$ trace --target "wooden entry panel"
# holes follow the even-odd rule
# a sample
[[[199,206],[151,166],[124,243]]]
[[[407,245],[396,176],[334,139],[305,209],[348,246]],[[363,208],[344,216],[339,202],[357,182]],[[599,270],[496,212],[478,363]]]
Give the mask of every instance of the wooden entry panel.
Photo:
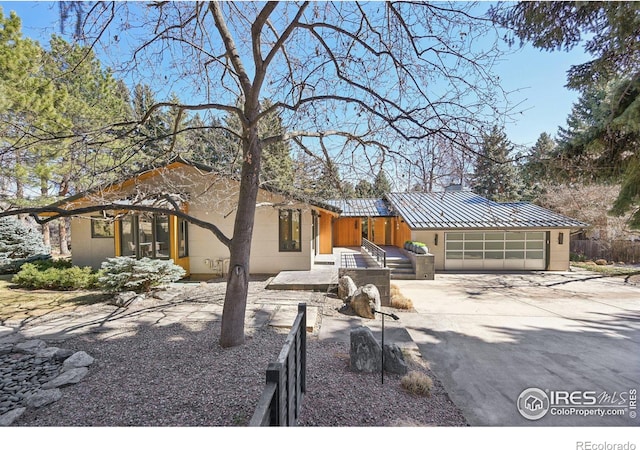
[[[351,247],[355,246],[359,247],[361,244],[361,218],[340,218],[335,220],[333,226],[334,246],[339,247]]]
[[[332,216],[329,214],[320,211],[319,216],[319,254],[332,254],[333,250],[332,220]]]

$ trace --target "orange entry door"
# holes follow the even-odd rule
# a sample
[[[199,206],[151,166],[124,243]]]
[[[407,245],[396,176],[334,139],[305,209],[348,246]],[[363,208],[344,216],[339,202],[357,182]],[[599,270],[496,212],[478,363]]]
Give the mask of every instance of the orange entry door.
[[[355,246],[359,247],[361,244],[361,218],[340,218],[334,221],[333,230],[333,236],[334,246],[339,247],[351,247]]]

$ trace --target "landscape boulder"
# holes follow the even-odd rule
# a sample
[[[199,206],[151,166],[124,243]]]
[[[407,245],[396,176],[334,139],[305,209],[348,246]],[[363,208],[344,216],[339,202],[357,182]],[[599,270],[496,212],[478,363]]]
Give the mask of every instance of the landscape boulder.
[[[408,373],[408,367],[406,363],[401,349],[395,344],[384,344],[384,370],[388,372],[397,374],[404,375]]]
[[[338,281],[338,297],[346,303],[348,303],[356,291],[357,287],[355,283],[350,276],[344,275]]]
[[[64,360],[62,370],[63,372],[68,370],[82,367],[86,367],[90,365],[94,362],[94,358],[89,355],[83,351],[79,351],[70,356]]]
[[[380,295],[376,286],[372,284],[367,284],[357,289],[354,293],[350,302],[350,306],[356,315],[364,318],[373,319],[375,318],[372,308],[380,310],[381,306]]]
[[[115,295],[111,302],[114,305],[120,307],[128,307],[132,305],[136,301],[144,300],[145,296],[144,294],[139,294],[133,291],[125,291],[119,293]]]
[[[381,347],[371,331],[368,327],[358,327],[351,330],[350,335],[350,369],[356,372],[380,372],[382,365],[382,354]]]

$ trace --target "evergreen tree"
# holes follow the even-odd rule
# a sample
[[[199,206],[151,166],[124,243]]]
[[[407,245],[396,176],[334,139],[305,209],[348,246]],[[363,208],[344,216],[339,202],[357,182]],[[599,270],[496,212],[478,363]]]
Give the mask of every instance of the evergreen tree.
[[[291,155],[291,146],[284,138],[285,131],[280,115],[275,111],[265,115],[258,128],[260,140],[270,142],[262,148],[260,183],[286,191],[290,190],[293,182],[293,161]],[[236,114],[228,114],[225,119],[225,124],[229,130],[231,153],[237,155],[242,155],[242,147],[240,138],[242,127]],[[268,110],[273,104],[268,100],[262,100],[261,110]],[[242,162],[239,157],[233,159],[239,167]]]
[[[391,191],[391,186],[389,181],[383,169],[380,169],[374,181],[373,187],[372,192],[373,190],[373,197],[380,198]]]
[[[11,191],[11,196],[19,203],[24,197],[25,188],[29,182],[30,169],[38,165],[28,150],[29,144],[42,134],[42,130],[59,130],[62,123],[59,112],[64,110],[63,102],[66,97],[66,91],[57,89],[42,73],[42,60],[45,52],[38,43],[22,36],[20,19],[13,11],[8,18],[4,16],[0,7],[0,142],[3,148],[0,172],[5,188]],[[52,137],[50,132],[46,137]]]
[[[164,160],[166,159],[169,142],[169,118],[160,110],[155,110],[136,130],[136,140],[141,149],[141,154],[146,155],[143,162],[139,163],[141,167],[149,165],[151,161]],[[137,84],[133,90],[132,107],[134,120],[141,121],[147,114],[152,106],[157,103],[154,92],[149,85],[143,84]]]
[[[575,1],[559,2],[531,1],[493,7],[490,14],[492,18],[514,32],[521,41],[528,41],[538,48],[548,50],[569,50],[584,43],[585,54],[590,55],[591,60],[571,67],[568,72],[568,87],[581,92],[581,98],[569,117],[567,130],[561,129],[559,137],[561,149],[559,156],[572,180],[589,181],[598,180],[622,182],[623,186],[611,212],[620,215],[632,210],[632,226],[640,227],[640,157],[639,153],[640,103],[640,5],[636,2],[587,2]]]
[[[550,181],[556,179],[557,174],[556,167],[556,150],[557,146],[555,140],[547,133],[543,131],[532,148],[531,147],[526,157],[525,161],[520,168],[520,179],[522,183],[522,199],[529,201],[533,200],[543,193],[545,185]]]
[[[0,273],[10,273],[17,272],[21,265],[29,261],[46,258],[50,256],[50,249],[44,244],[42,236],[38,231],[29,227],[20,219],[13,217],[2,217],[0,220]]]
[[[374,188],[369,181],[363,179],[358,182],[355,187],[355,196],[358,198],[370,198],[374,197]]]
[[[490,133],[483,135],[483,141],[476,160],[474,177],[472,185],[472,191],[493,201],[510,201],[517,200],[518,182],[516,169],[510,158],[512,146],[503,130],[495,125]]]

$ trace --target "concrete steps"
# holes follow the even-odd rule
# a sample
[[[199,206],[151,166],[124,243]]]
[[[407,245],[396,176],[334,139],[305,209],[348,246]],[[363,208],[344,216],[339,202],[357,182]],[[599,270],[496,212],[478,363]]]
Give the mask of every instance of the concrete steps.
[[[408,259],[397,257],[387,258],[387,266],[390,270],[390,275],[391,279],[415,279],[415,272],[411,263]]]

